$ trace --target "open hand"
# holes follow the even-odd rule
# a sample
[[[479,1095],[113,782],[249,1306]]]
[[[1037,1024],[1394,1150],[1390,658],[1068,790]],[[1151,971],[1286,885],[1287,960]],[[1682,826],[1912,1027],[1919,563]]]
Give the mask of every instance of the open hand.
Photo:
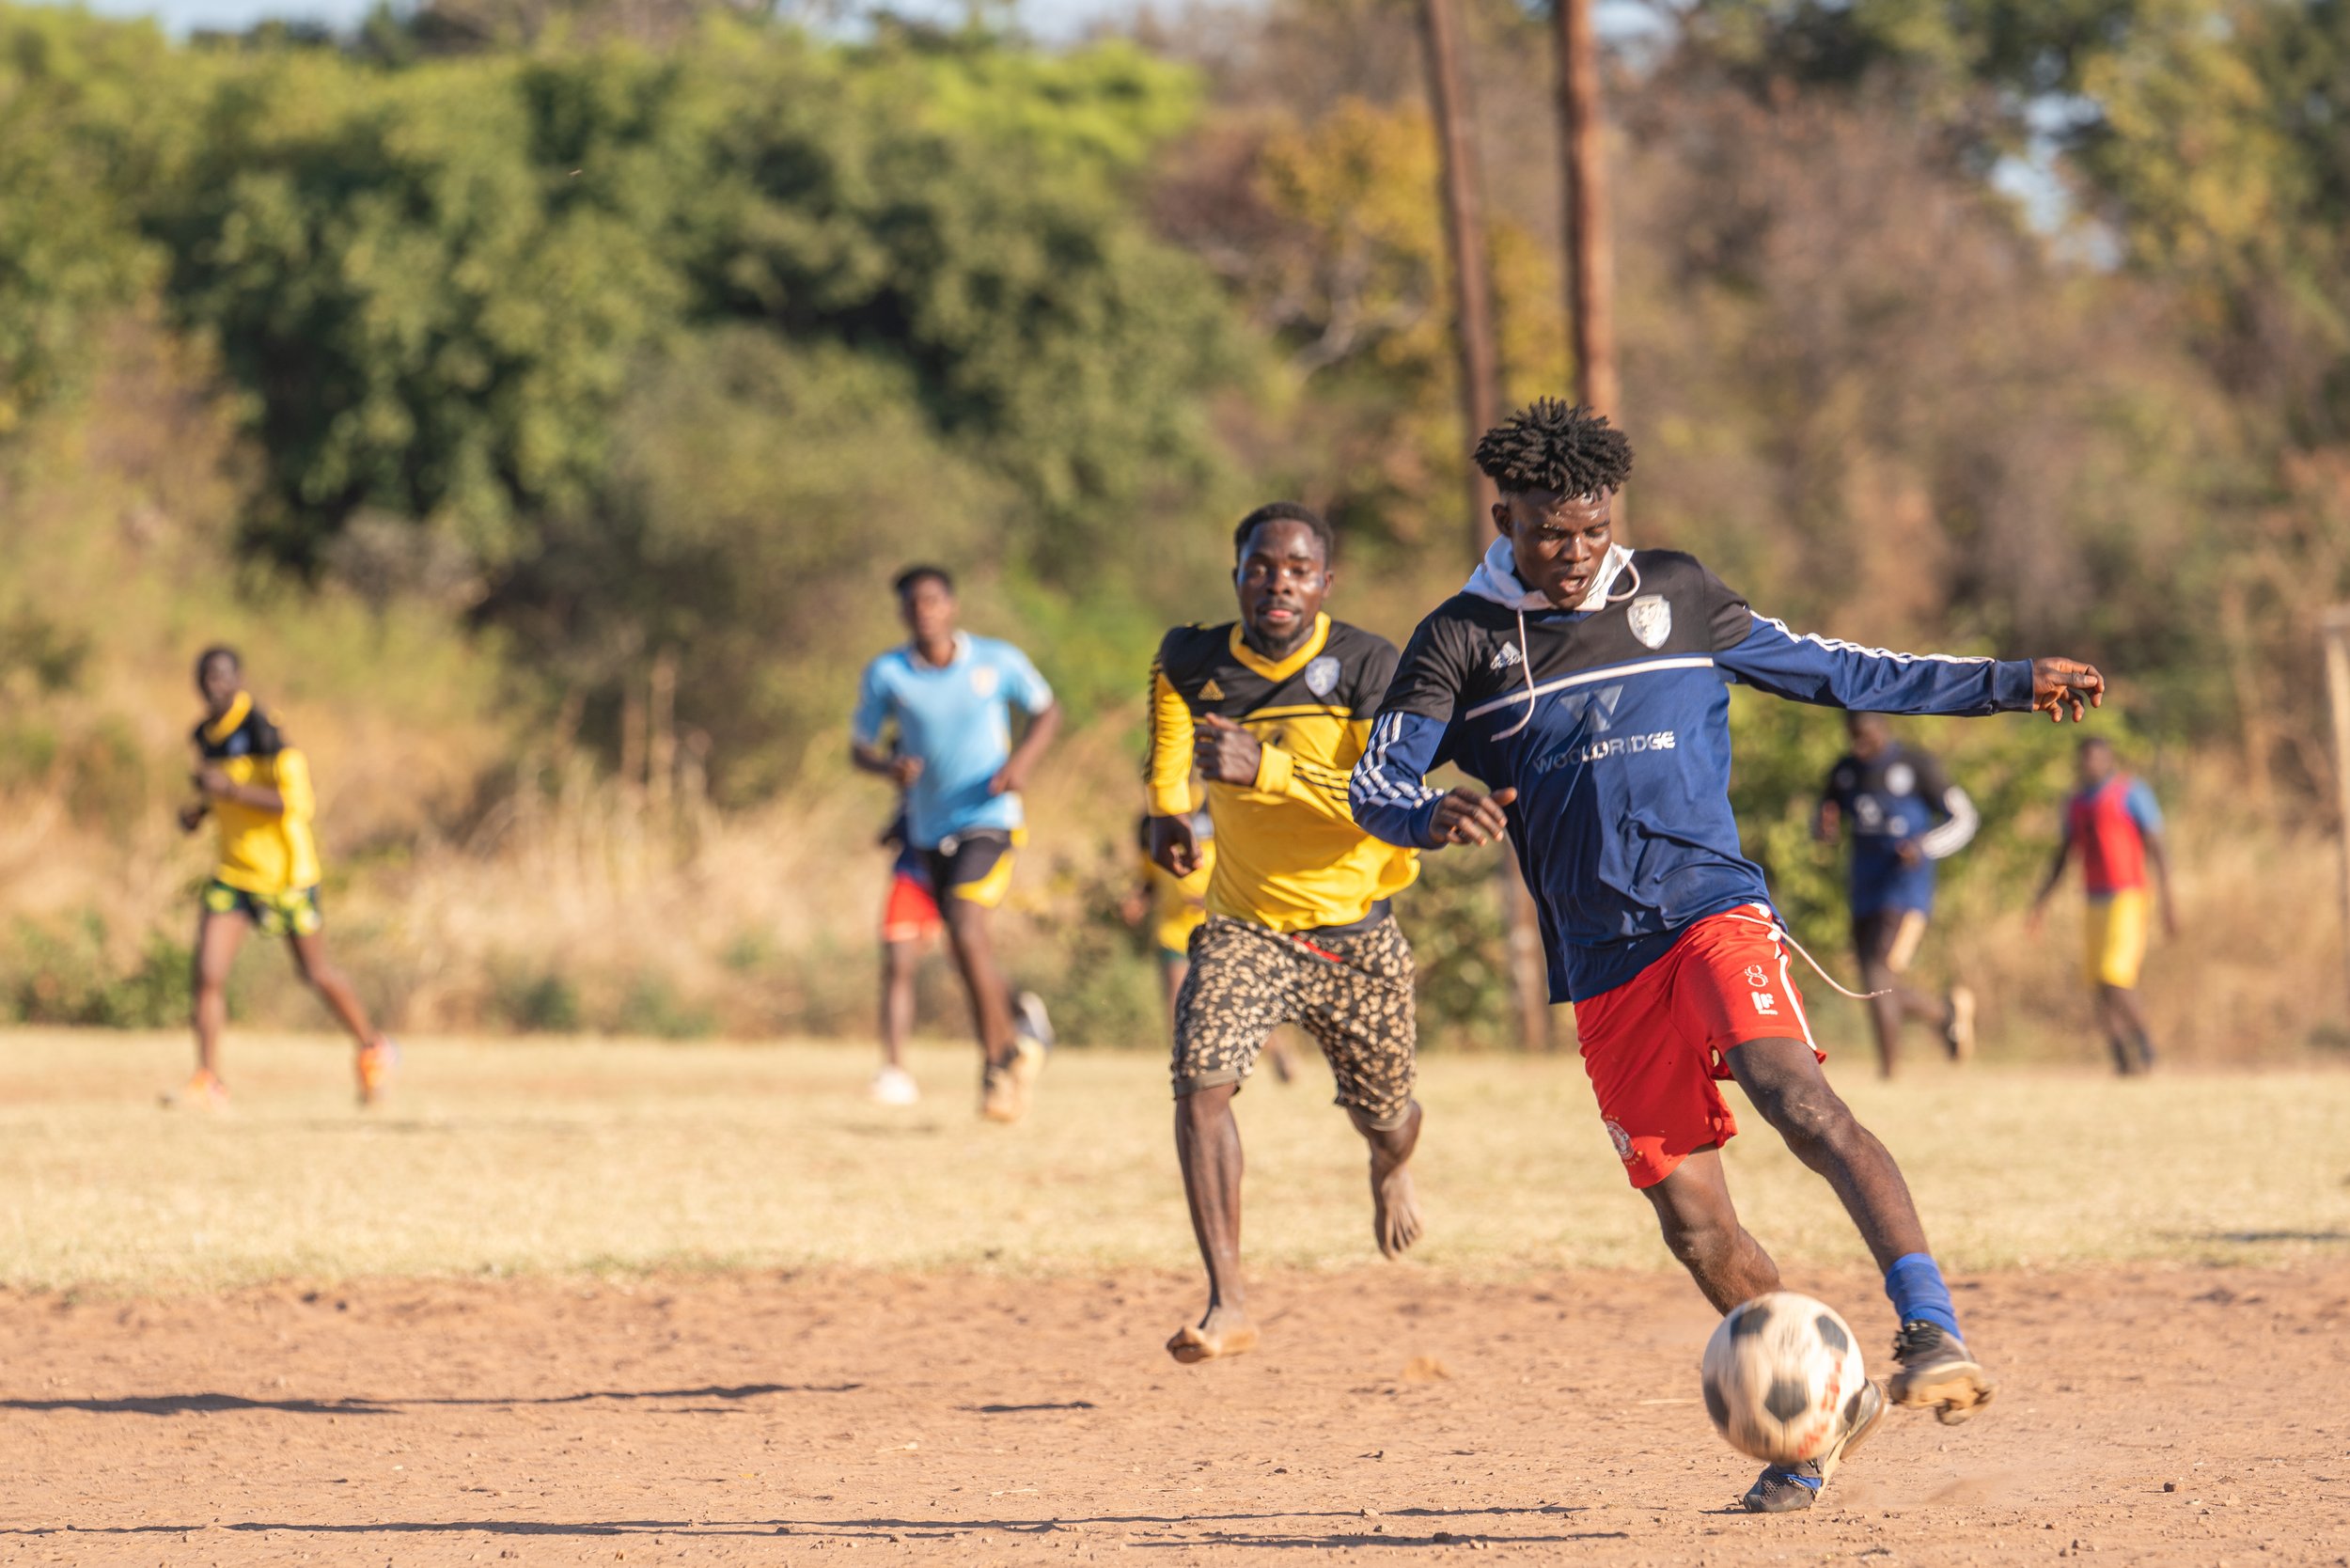
[[[990,795],[999,795],[1017,792],[1025,788],[1025,772],[1016,762],[1008,762],[991,777],[988,788]]]
[[[1508,787],[1487,797],[1473,788],[1465,786],[1448,792],[1439,798],[1431,826],[1431,835],[1437,845],[1476,845],[1501,839],[1508,827],[1503,808],[1515,800],[1518,792]]]
[[[1201,714],[1195,731],[1195,766],[1208,781],[1246,788],[1256,784],[1262,748],[1260,742],[1246,729],[1217,714]]]
[[[2094,666],[2079,661],[2050,657],[2032,661],[2033,698],[2032,711],[2049,713],[2053,722],[2062,723],[2068,715],[2076,723],[2085,717],[2084,707],[2101,707],[2107,681]]]
[[[1150,820],[1150,858],[1162,869],[1178,877],[1188,876],[1198,870],[1201,858],[1196,835],[1188,816],[1152,816]]]
[[[191,782],[199,792],[209,798],[226,796],[235,786],[225,771],[215,766],[206,766],[191,774]]]
[[[891,760],[888,768],[889,776],[902,789],[912,787],[921,776],[924,770],[924,764],[920,757],[909,755],[898,755]]]

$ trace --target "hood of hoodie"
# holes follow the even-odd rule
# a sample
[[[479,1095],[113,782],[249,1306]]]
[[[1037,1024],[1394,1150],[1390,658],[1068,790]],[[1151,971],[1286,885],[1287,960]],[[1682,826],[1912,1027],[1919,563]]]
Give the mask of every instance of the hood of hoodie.
[[[1521,612],[1549,612],[1559,608],[1541,593],[1528,588],[1515,574],[1513,554],[1507,538],[1496,538],[1463,588],[1465,592]],[[1582,601],[1573,608],[1578,612],[1590,612],[1605,608],[1610,589],[1630,562],[1632,550],[1620,544],[1611,544]]]

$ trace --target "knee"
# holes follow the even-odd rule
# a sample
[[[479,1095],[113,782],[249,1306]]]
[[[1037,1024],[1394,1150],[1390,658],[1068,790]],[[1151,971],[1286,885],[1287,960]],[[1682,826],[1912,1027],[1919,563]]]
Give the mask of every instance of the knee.
[[[1797,1086],[1771,1098],[1762,1106],[1766,1119],[1798,1154],[1835,1150],[1847,1142],[1858,1129],[1850,1110],[1834,1090],[1822,1082]]]
[[[1656,1207],[1661,1232],[1668,1251],[1686,1267],[1696,1268],[1719,1256],[1732,1243],[1737,1228],[1734,1221],[1725,1215],[1708,1211],[1685,1208],[1660,1201]]]
[[[1219,1123],[1229,1118],[1229,1107],[1237,1090],[1238,1085],[1229,1083],[1214,1085],[1179,1093],[1176,1098],[1176,1116],[1179,1123],[1185,1128],[1198,1129]]]

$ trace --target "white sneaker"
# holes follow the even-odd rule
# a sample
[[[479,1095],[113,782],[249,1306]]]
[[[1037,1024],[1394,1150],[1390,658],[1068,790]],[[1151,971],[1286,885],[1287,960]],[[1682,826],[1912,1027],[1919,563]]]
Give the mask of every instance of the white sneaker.
[[[1013,1005],[1015,1033],[1048,1051],[1056,1044],[1056,1036],[1042,998],[1034,991],[1023,991],[1016,994]]]
[[[902,1106],[915,1105],[919,1101],[920,1093],[916,1081],[903,1068],[886,1064],[877,1073],[869,1089],[869,1098],[881,1105]]]

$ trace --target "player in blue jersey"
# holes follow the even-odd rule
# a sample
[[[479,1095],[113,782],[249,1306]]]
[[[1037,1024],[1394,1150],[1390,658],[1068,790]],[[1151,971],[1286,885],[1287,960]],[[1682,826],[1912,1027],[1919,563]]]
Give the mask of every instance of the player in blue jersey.
[[[1949,780],[1937,758],[1896,741],[1882,714],[1849,711],[1845,718],[1851,749],[1829,770],[1815,820],[1816,837],[1832,843],[1847,821],[1854,839],[1847,883],[1851,928],[1869,1003],[1882,1076],[1893,1075],[1904,1022],[1912,1018],[1935,1023],[1953,1061],[1972,1054],[1974,998],[1968,987],[1956,983],[1937,998],[1906,982],[1905,977],[1926,931],[1935,898],[1937,864],[1971,842],[1980,819],[1968,795]]]
[[[982,1055],[981,1111],[988,1119],[1009,1122],[1021,1117],[1051,1037],[1041,1002],[1030,994],[1010,995],[995,956],[987,917],[1008,892],[1016,849],[1026,840],[1020,792],[1056,733],[1061,716],[1049,686],[1026,655],[1009,643],[960,632],[952,578],[940,567],[917,566],[900,573],[894,585],[910,641],[873,659],[866,668],[853,722],[852,755],[856,767],[892,779],[902,791],[908,845],[921,856],[970,1000]],[[1012,711],[1026,714],[1026,731],[1013,743]]]
[[[1432,850],[1509,837],[1537,903],[1554,1000],[1574,1002],[1582,1053],[1606,1130],[1634,1184],[1652,1200],[1668,1246],[1718,1310],[1779,1288],[1777,1266],[1739,1222],[1718,1152],[1737,1128],[1716,1081],[1733,1076],[1794,1153],[1833,1186],[1875,1258],[1900,1321],[1891,1387],[1854,1390],[1832,1442],[1797,1465],[1768,1466],[1744,1499],[1756,1512],[1808,1508],[1838,1464],[1880,1420],[1887,1402],[1936,1407],[1945,1421],[1964,1419],[1993,1394],[1993,1380],[1969,1353],[1901,1171],[1825,1078],[1761,870],[1744,856],[1730,803],[1729,684],[1738,681],[1795,700],[1870,711],[1976,714],[2037,709],[2060,718],[2102,702],[2103,678],[2090,666],[2061,659],[2016,662],[1897,654],[1795,633],[1758,614],[1690,556],[1625,548],[1611,538],[1611,501],[1632,466],[1628,441],[1590,411],[1543,399],[1481,438],[1476,459],[1502,494],[1493,514],[1500,536],[1463,591],[1423,619],[1408,644],[1349,787],[1355,822],[1388,842]],[[1489,788],[1429,789],[1424,776],[1448,761]]]

